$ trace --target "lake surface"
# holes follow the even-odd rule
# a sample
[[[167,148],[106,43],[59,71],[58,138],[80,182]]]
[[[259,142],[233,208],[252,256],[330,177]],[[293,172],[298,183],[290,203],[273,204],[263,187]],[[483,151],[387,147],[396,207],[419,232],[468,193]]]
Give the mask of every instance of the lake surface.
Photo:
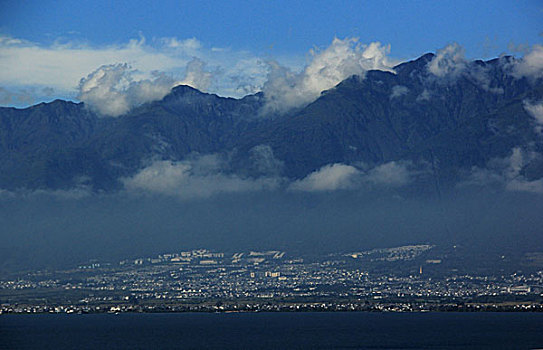
[[[78,315],[53,314],[37,315],[0,315],[0,349],[539,349],[543,349],[543,314],[527,313],[351,313],[230,313],[226,314],[186,313],[150,314],[100,314]]]

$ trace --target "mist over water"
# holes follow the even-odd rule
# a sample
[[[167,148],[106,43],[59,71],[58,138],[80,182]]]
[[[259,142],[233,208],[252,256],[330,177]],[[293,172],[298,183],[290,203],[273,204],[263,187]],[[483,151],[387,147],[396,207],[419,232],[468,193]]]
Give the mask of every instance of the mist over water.
[[[537,194],[483,190],[464,190],[452,191],[438,199],[436,195],[415,196],[392,190],[354,190],[308,193],[281,191],[216,195],[208,198],[184,199],[159,195],[139,196],[123,193],[105,195],[95,194],[76,198],[62,197],[44,193],[24,196],[3,196],[0,200],[0,270],[7,271],[15,269],[68,267],[94,259],[115,262],[119,260],[199,248],[205,248],[229,252],[265,249],[281,249],[293,254],[320,254],[342,251],[358,251],[375,248],[427,243],[439,246],[460,245],[475,256],[487,254],[519,254],[543,250],[543,197]]]

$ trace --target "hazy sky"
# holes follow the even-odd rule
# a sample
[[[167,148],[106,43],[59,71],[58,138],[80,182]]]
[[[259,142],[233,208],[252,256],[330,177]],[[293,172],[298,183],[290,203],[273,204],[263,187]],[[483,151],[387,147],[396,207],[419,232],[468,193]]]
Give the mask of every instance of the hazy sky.
[[[532,46],[542,43],[543,1],[331,1],[116,1],[49,1],[30,2],[1,0],[0,28],[0,105],[22,106],[58,97],[77,99],[80,79],[86,77],[103,65],[125,63],[138,72],[131,79],[149,78],[152,71],[163,72],[174,79],[208,91],[230,96],[240,96],[260,90],[266,79],[268,61],[273,60],[293,70],[299,70],[311,60],[310,50],[325,50],[337,38],[358,38],[361,46],[380,41],[387,55],[399,61],[417,57],[424,53],[437,50],[453,42],[465,47],[466,58],[492,58],[504,53],[520,56]]]

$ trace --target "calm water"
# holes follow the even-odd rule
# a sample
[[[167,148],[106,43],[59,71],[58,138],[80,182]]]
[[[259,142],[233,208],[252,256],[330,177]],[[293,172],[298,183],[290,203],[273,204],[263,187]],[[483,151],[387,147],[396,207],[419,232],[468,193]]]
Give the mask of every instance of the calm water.
[[[135,314],[51,315],[0,315],[0,349],[7,349],[530,349],[543,348],[543,314],[513,313],[424,313],[402,314],[380,313],[253,313],[233,314],[172,313],[168,314]]]

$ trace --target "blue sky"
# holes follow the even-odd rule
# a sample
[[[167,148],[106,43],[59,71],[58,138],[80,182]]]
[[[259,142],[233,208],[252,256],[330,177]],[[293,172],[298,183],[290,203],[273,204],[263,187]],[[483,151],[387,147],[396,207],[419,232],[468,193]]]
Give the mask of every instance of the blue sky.
[[[376,41],[389,46],[388,56],[400,61],[417,57],[427,52],[433,52],[456,41],[464,48],[467,59],[492,58],[505,53],[521,56],[531,47],[543,42],[543,2],[539,1],[241,1],[38,1],[10,1],[0,1],[0,57],[12,57],[0,61],[0,72],[0,104],[21,106],[56,97],[77,99],[79,79],[86,77],[102,65],[128,63],[135,73],[131,79],[142,79],[152,71],[165,72],[179,81],[186,79],[187,63],[196,57],[201,65],[200,69],[213,75],[212,82],[206,85],[209,91],[225,95],[238,96],[258,90],[266,80],[266,68],[262,61],[274,60],[294,71],[301,69],[314,57],[307,53],[312,49],[326,50],[334,38],[358,38],[361,45]],[[232,87],[233,81],[244,86],[242,90]],[[246,66],[247,72],[240,73]]]

